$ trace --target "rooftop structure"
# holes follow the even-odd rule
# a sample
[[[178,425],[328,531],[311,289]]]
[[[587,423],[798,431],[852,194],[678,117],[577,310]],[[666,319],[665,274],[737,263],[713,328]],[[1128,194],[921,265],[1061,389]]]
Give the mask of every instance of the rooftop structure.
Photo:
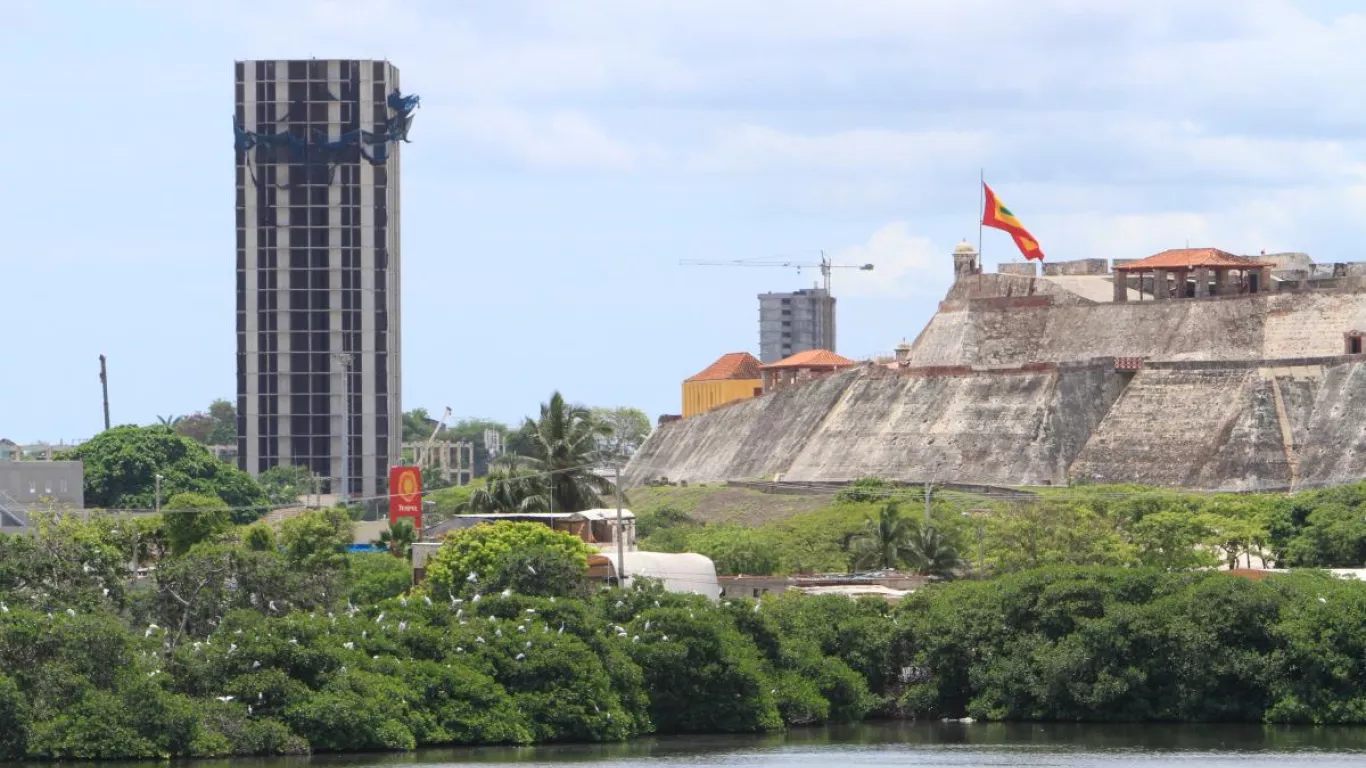
[[[725,354],[701,372],[685,380],[682,386],[682,416],[686,418],[700,414],[729,403],[754,397],[762,392],[761,364],[754,356],[746,352],[734,352]]]
[[[797,353],[779,361],[762,366],[763,390],[766,393],[797,385],[858,364],[853,361],[825,349],[815,349]]]
[[[1114,302],[1128,301],[1128,286],[1135,276],[1140,287],[1144,284],[1145,275],[1151,274],[1150,292],[1155,300],[1174,298],[1201,298],[1211,296],[1259,293],[1272,290],[1271,274],[1275,264],[1232,254],[1215,248],[1185,248],[1167,250],[1147,258],[1114,264]]]

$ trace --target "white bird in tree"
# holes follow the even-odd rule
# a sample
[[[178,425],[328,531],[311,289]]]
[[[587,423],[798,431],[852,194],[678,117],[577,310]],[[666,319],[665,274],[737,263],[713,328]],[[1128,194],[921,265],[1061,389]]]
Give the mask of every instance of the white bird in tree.
[[[272,612],[277,612],[277,607],[275,601],[271,600],[268,603],[268,610]]]
[[[472,571],[468,575],[466,580],[470,583],[478,583],[478,576],[476,572]]]
[[[68,617],[74,618],[76,615],[76,611],[75,613],[74,609],[69,608],[65,611]]]
[[[481,636],[477,636],[475,641],[481,644],[486,644],[486,643],[485,639]]]
[[[537,573],[534,567],[530,564],[528,564],[527,567],[528,570],[531,575],[537,575]]]
[[[409,602],[406,597],[400,597],[399,600],[402,607],[407,607]]]
[[[512,590],[509,588],[502,591],[501,596],[505,598],[512,596]]]
[[[222,696],[218,696],[214,698],[219,701],[225,703],[233,701],[234,697],[230,695],[226,695]]]
[[[150,624],[144,634],[144,637],[150,637],[153,632],[160,629],[159,625],[154,624]]]
[[[432,605],[432,601],[430,597],[424,594],[423,598],[425,605],[430,606]]]
[[[518,653],[515,658],[517,660],[524,660],[526,657],[524,653]]]
[[[348,650],[354,650],[354,642],[349,641],[345,643],[344,642],[343,647]]]
[[[481,599],[481,594],[476,592],[473,596],[471,600],[472,603],[478,603]]]

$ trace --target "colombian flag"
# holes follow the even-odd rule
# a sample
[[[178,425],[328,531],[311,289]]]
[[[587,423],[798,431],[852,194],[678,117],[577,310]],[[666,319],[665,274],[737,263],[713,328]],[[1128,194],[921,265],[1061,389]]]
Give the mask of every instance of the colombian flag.
[[[1026,260],[1044,260],[1044,255],[1038,243],[1006,206],[1001,203],[989,186],[984,183],[985,207],[981,224],[985,226],[1002,230],[1010,234]]]

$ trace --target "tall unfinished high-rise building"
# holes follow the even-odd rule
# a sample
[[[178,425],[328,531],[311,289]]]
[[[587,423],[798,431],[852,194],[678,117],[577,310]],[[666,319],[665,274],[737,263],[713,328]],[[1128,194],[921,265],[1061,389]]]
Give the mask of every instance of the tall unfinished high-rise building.
[[[237,405],[239,466],[254,475],[278,465],[302,465],[323,478],[332,493],[369,497],[387,494],[388,467],[401,459],[400,156],[419,99],[401,94],[398,69],[384,60],[302,60],[240,61],[235,63]]]

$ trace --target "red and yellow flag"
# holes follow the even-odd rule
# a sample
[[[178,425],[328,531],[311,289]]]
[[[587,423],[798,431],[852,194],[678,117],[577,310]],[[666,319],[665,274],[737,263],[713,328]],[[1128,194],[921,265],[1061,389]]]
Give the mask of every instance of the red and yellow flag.
[[[1010,234],[1026,260],[1044,260],[1044,255],[1038,243],[1006,206],[1001,203],[989,186],[983,183],[985,198],[985,207],[981,224],[985,226],[1002,230]]]

